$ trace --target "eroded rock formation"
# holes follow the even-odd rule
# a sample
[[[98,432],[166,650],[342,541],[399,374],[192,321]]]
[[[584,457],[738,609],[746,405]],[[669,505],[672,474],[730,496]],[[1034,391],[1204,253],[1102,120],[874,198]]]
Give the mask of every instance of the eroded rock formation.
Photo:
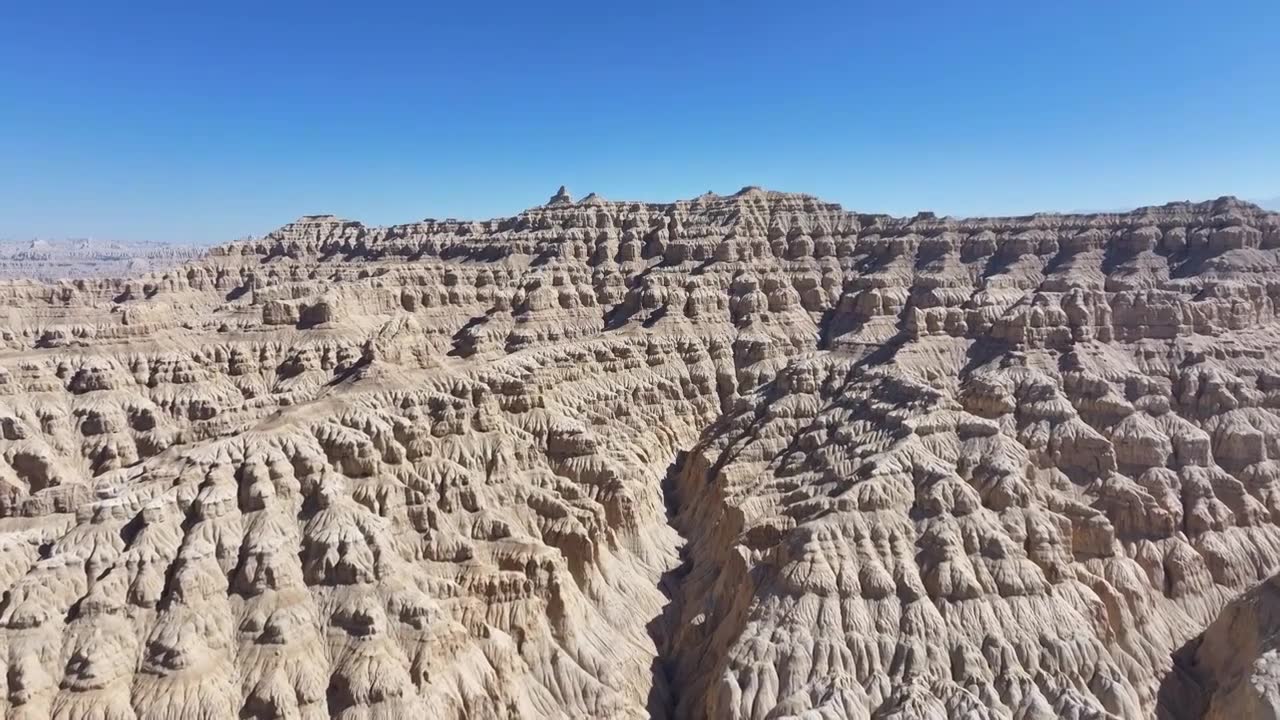
[[[261,239],[223,246],[180,268],[130,279],[0,285],[6,317],[0,337],[0,654],[6,661],[0,706],[10,718],[991,718],[1138,718],[1156,713],[1172,653],[1202,631],[1228,602],[1280,566],[1280,216],[1229,198],[1110,214],[961,219],[858,214],[810,197],[751,189],[668,204],[574,200],[565,192],[515,217],[481,222],[433,221],[377,229],[327,216],[308,216]]]
[[[1280,576],[1272,576],[1229,604],[1205,632],[1190,641],[1174,655],[1174,667],[1166,676],[1161,688],[1158,717],[1162,720],[1235,720],[1239,718],[1270,720],[1280,716]]]
[[[103,241],[89,238],[55,240],[41,239],[22,241],[0,239],[0,280],[52,280],[97,277],[117,277],[167,269],[199,258],[203,253],[203,248],[190,244],[181,244]]]

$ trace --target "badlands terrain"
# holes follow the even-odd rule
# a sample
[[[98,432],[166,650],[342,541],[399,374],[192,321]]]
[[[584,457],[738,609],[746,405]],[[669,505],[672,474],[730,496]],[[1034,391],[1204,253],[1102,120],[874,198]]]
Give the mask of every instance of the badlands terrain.
[[[13,719],[436,718],[1049,719],[1271,717],[1280,701],[1280,584],[1265,580],[1280,564],[1280,215],[1231,198],[1105,214],[962,219],[861,214],[808,196],[752,189],[664,204],[555,197],[512,218],[370,227],[329,216],[307,216],[258,240],[229,244],[176,268],[125,278],[0,284],[0,589],[0,715]]]
[[[114,277],[137,276],[146,272],[163,270],[200,258],[204,249],[194,245],[155,243],[103,241],[90,238],[68,239],[0,240],[0,280],[52,280],[110,276]]]

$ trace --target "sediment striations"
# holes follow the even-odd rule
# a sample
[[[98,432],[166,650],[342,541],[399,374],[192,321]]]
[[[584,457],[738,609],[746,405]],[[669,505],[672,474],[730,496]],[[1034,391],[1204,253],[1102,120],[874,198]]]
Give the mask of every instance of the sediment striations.
[[[513,218],[481,222],[433,221],[378,229],[327,216],[305,217],[261,239],[219,247],[195,263],[134,279],[0,285],[6,316],[0,335],[0,645],[4,715],[13,718],[1018,718],[1142,718],[1159,711],[1172,653],[1207,627],[1224,606],[1280,566],[1280,216],[1229,198],[1110,214],[971,219],[855,214],[811,197],[752,189],[669,204],[573,200],[565,193]]]

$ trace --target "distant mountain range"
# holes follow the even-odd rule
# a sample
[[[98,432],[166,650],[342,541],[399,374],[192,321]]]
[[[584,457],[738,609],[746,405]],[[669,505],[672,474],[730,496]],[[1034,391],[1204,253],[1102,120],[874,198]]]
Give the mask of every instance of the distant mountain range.
[[[91,238],[39,239],[25,240],[0,239],[0,279],[20,279],[25,278],[45,280],[131,275],[172,266],[202,256],[204,248],[155,242],[129,242],[96,240]]]

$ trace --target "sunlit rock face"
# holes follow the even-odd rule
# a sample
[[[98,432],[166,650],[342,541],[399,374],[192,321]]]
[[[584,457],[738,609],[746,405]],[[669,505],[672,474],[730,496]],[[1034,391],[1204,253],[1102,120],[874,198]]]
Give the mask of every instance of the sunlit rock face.
[[[0,658],[0,705],[6,718],[948,718],[1138,718],[1210,704],[1214,683],[1170,667],[1201,647],[1209,665],[1223,658],[1220,641],[1194,640],[1230,602],[1280,567],[1280,216],[1229,198],[1110,214],[968,219],[861,214],[806,196],[751,189],[668,204],[573,199],[566,191],[514,218],[369,227],[329,216],[307,216],[261,239],[223,246],[179,268],[132,278],[0,285]],[[1226,713],[1267,699],[1246,688],[1219,704]]]
[[[1231,602],[1201,635],[1194,638],[1174,654],[1174,666],[1161,684],[1158,709],[1161,720],[1234,720],[1238,718],[1276,718],[1280,713],[1280,576],[1273,576]]]

